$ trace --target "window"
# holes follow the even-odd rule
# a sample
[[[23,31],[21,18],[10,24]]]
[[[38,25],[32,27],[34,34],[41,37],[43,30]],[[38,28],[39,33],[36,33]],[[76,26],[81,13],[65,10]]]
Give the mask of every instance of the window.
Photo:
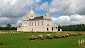
[[[57,27],[56,28],[57,30]]]
[[[31,25],[31,21],[29,25],[30,27]]]
[[[35,21],[35,25],[36,27],[36,23]]]
[[[39,20],[38,22],[38,27],[39,25]]]
[[[43,26],[43,22],[42,20],[42,24]]]
[[[32,25],[33,27],[33,23],[32,21]]]

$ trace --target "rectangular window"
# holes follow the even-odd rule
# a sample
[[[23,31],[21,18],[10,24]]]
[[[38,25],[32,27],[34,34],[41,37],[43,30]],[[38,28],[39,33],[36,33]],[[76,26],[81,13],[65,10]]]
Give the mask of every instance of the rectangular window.
[[[38,27],[39,25],[39,20],[38,22]]]
[[[36,23],[35,21],[35,25],[36,27]]]
[[[32,25],[33,27],[33,23],[32,21]]]
[[[43,26],[43,22],[42,20],[42,24]]]
[[[29,25],[30,27],[31,25],[31,21]]]

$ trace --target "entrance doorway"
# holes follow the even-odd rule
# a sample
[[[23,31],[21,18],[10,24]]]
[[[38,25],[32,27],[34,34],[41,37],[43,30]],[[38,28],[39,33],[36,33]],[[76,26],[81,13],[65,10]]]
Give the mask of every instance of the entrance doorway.
[[[52,26],[52,30],[53,32],[53,28]]]
[[[47,28],[47,31],[49,31],[49,28]]]

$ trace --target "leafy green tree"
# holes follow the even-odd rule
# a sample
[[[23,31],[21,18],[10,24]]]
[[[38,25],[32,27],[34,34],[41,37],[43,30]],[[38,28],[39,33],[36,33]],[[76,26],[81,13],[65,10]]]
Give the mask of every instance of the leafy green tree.
[[[11,24],[7,24],[7,28],[11,28]]]

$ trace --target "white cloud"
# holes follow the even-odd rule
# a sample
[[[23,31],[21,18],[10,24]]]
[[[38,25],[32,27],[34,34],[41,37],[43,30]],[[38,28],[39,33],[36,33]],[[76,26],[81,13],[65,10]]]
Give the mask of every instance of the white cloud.
[[[53,0],[50,5],[50,9],[49,7],[50,13],[55,13],[68,14],[78,14],[85,15],[85,5],[84,7],[85,2],[84,4],[85,0]]]
[[[52,18],[54,24],[57,23],[55,24],[62,25],[70,25],[81,24],[85,24],[85,15],[80,15],[76,14],[69,16],[64,16],[66,15],[58,17],[57,18],[53,17]]]
[[[37,3],[41,2],[41,0],[35,0],[36,4]]]
[[[22,17],[17,18],[13,18],[1,17],[0,20],[0,26],[7,26],[5,25],[10,24],[16,27],[20,25],[21,25],[21,19]]]
[[[1,17],[0,20],[0,24],[1,26],[5,26],[7,22],[8,23],[10,20],[10,18],[5,17]]]
[[[21,20],[24,15],[26,15],[27,12],[29,12],[29,9],[34,6],[36,8],[33,8],[37,11],[46,10],[49,8],[50,13],[57,14],[55,13],[59,13],[64,14],[64,15],[57,18],[52,17],[54,23],[62,25],[78,24],[83,24],[84,23],[85,25],[85,5],[84,7],[85,2],[84,4],[85,0],[52,0],[52,2],[50,3],[46,2],[42,2],[42,3],[40,6],[39,3],[43,0],[0,0],[0,26],[4,26],[9,23],[13,25],[13,26],[17,26],[21,25]],[[73,14],[75,15],[68,16],[66,16],[69,14]],[[65,15],[66,13],[67,15]]]
[[[5,25],[9,23],[12,24],[14,26],[18,26],[20,23],[21,18],[22,20],[22,16],[26,15],[27,12],[29,12],[28,8],[29,9],[34,6],[36,6],[39,2],[40,4],[41,0],[0,0],[0,18],[1,16],[0,21],[0,26],[7,26]]]
[[[12,18],[17,17],[24,16],[25,15],[27,11],[25,11],[31,8],[31,7],[39,3],[41,0],[0,0],[0,13],[1,15],[0,16],[3,17],[14,17]]]
[[[22,20],[18,20],[17,22],[17,26],[18,25],[22,23]]]
[[[48,2],[46,2],[42,3],[39,7],[38,5],[35,9],[35,11],[47,10],[49,7]]]

